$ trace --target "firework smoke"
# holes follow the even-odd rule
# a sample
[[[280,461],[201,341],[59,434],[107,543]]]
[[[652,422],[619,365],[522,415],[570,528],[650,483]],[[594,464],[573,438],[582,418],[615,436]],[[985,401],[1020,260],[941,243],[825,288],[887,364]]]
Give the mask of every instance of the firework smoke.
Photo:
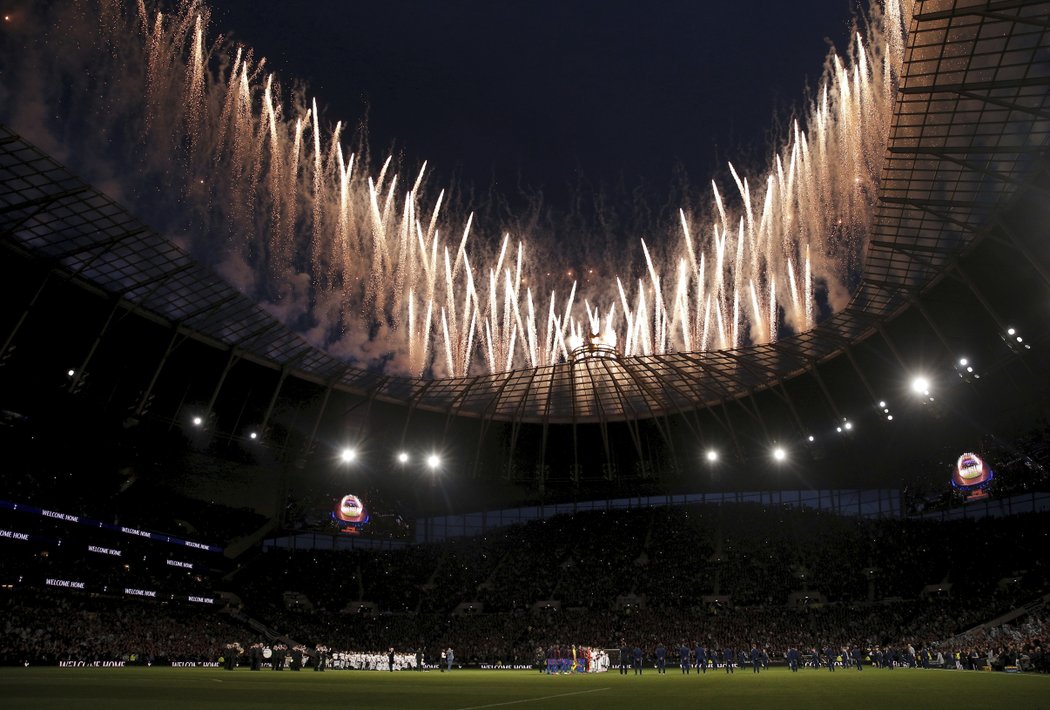
[[[150,220],[315,344],[360,366],[381,367],[393,373],[443,377],[544,365],[569,359],[572,349],[596,333],[626,356],[715,349],[769,341],[814,326],[819,291],[834,310],[843,307],[871,217],[903,49],[903,19],[911,15],[908,0],[890,0],[862,21],[845,55],[829,54],[821,82],[762,174],[748,177],[729,164],[727,176],[691,202],[710,205],[706,210],[679,210],[676,228],[663,234],[640,235],[635,263],[613,264],[602,278],[574,282],[569,289],[548,288],[548,272],[559,259],[540,231],[497,231],[430,185],[427,166],[403,175],[393,158],[374,164],[361,141],[351,149],[345,124],[329,125],[302,87],[284,87],[251,50],[209,35],[210,12],[200,0],[184,0],[170,13],[120,0],[74,0],[22,11],[20,27],[3,38],[0,110],[2,120]]]

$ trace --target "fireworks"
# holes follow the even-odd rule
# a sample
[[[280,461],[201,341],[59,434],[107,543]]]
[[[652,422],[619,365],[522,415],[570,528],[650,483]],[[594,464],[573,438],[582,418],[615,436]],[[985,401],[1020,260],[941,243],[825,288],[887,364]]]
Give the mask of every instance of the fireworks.
[[[534,290],[558,255],[536,233],[486,237],[472,214],[452,214],[443,191],[430,190],[426,163],[416,175],[401,176],[391,158],[371,174],[368,154],[344,146],[344,124],[326,127],[315,103],[298,92],[287,93],[251,50],[208,38],[209,10],[198,0],[186,0],[170,15],[119,1],[85,0],[68,8],[64,22],[49,21],[53,43],[76,42],[77,58],[64,61],[91,68],[81,107],[106,134],[126,124],[138,159],[129,167],[130,184],[159,184],[181,213],[169,230],[190,233],[194,253],[224,253],[220,271],[312,342],[354,362],[402,374],[448,377],[561,362],[594,334],[626,356],[723,348],[775,340],[782,330],[804,331],[815,323],[814,292],[824,290],[832,306],[841,306],[870,220],[903,48],[902,11],[897,0],[871,13],[844,56],[832,55],[813,100],[783,146],[773,152],[767,171],[753,182],[729,164],[732,188],[728,193],[712,180],[709,211],[680,213],[676,231],[638,240],[638,265],[623,263],[603,283],[574,281],[566,290]],[[62,81],[61,57],[52,71]],[[82,24],[93,20],[84,43]]]

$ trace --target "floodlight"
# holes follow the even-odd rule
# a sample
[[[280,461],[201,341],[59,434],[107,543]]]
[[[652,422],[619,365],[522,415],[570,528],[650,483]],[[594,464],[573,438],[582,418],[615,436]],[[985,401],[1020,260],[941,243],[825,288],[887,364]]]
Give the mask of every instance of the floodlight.
[[[409,454],[403,451],[398,453],[397,457],[398,463],[404,464],[409,461]]]
[[[710,462],[714,462],[718,460],[718,452],[712,449],[706,452],[706,459]]]
[[[775,460],[780,461],[784,461],[786,458],[786,453],[784,449],[780,447],[776,447],[773,452],[773,456]]]
[[[355,449],[351,448],[344,448],[340,453],[340,458],[342,462],[347,463],[353,462],[357,457],[357,453]]]
[[[431,454],[427,456],[426,461],[427,466],[432,470],[436,469],[440,466],[441,462],[440,457],[436,454]]]

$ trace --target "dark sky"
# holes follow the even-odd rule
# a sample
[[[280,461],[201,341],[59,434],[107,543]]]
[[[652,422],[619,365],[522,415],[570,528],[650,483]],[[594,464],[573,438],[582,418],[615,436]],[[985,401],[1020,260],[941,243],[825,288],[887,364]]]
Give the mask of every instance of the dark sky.
[[[497,2],[490,0],[348,2],[344,0],[213,0],[213,29],[252,46],[287,83],[290,76],[306,81],[330,121],[357,123],[368,110],[371,147],[382,152],[396,144],[412,165],[428,159],[443,185],[451,178],[485,188],[495,177],[499,193],[514,193],[517,176],[558,200],[581,173],[591,184],[623,182],[632,187],[646,181],[657,194],[666,194],[674,164],[683,164],[694,182],[704,184],[730,160],[742,167],[764,158],[775,115],[785,118],[819,77],[829,41],[845,49],[854,0],[806,0],[784,3],[765,0],[641,2],[637,0]]]

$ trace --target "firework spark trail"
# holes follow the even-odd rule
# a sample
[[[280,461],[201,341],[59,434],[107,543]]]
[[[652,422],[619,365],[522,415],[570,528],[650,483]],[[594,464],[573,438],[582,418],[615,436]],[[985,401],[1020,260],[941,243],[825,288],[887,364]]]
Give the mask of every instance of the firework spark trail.
[[[605,286],[614,297],[574,280],[568,293],[537,287],[555,256],[540,251],[541,234],[503,235],[496,258],[486,258],[485,237],[473,237],[474,215],[461,220],[446,207],[445,190],[431,198],[424,163],[411,187],[403,187],[391,157],[373,177],[367,156],[343,152],[341,123],[326,129],[315,101],[295,92],[283,99],[280,85],[248,48],[231,46],[221,38],[206,48],[210,12],[201,0],[182,0],[174,14],[150,13],[140,0],[130,9],[118,0],[94,0],[100,4],[91,35],[97,44],[77,52],[97,52],[99,85],[86,86],[120,117],[138,111],[138,126],[148,159],[133,180],[161,174],[184,197],[189,232],[228,240],[224,245],[251,267],[255,278],[245,287],[315,341],[360,365],[383,364],[392,372],[440,377],[545,365],[569,358],[572,347],[597,332],[627,355],[722,348],[775,340],[781,326],[797,331],[814,326],[814,290],[824,288],[833,307],[843,306],[846,274],[856,263],[870,218],[904,44],[903,21],[910,16],[910,0],[891,0],[868,15],[843,55],[830,54],[814,99],[770,159],[768,171],[753,181],[729,164],[735,194],[727,195],[712,180],[710,209],[679,213],[679,232],[652,236],[640,243],[643,268],[623,262]],[[91,0],[83,0],[54,21],[53,44],[59,48],[72,24],[92,19]],[[73,72],[79,59],[71,47],[71,59],[54,58],[56,79]],[[309,293],[295,293],[289,284],[308,276]],[[121,90],[140,71],[138,97]],[[186,174],[169,175],[172,149]],[[121,74],[121,87],[104,82]],[[457,244],[444,236],[460,234]]]

